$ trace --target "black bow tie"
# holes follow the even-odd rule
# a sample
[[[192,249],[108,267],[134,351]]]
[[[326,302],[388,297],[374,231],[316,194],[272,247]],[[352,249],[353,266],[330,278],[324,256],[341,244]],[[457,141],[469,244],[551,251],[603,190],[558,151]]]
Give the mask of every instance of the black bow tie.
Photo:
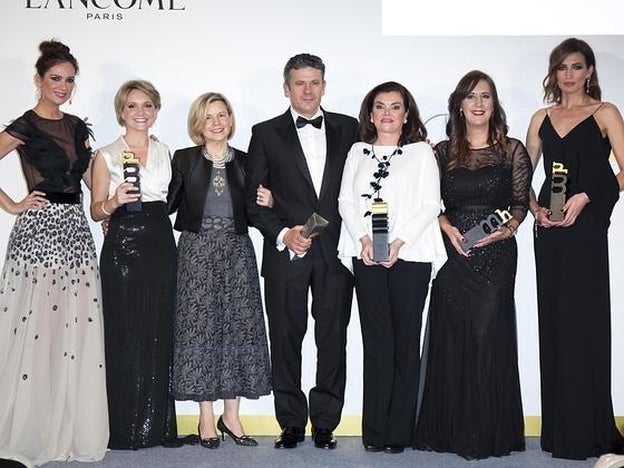
[[[322,115],[310,120],[300,116],[298,116],[296,120],[296,124],[297,128],[302,128],[306,126],[304,125],[310,124],[315,127],[315,128],[320,129],[322,125],[323,116]]]

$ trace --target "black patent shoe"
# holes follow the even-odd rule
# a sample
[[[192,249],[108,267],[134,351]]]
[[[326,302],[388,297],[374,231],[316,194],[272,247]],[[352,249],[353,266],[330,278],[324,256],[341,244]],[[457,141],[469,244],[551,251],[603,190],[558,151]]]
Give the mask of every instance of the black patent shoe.
[[[200,443],[201,446],[205,448],[212,449],[217,449],[220,445],[220,439],[217,437],[203,438],[201,437],[200,424],[198,424],[198,432]]]
[[[318,448],[329,449],[333,449],[337,447],[337,442],[333,435],[332,431],[328,430],[329,429],[312,428],[312,438],[314,442],[314,446]]]
[[[404,447],[402,446],[396,446],[390,445],[385,447],[385,453],[396,454],[403,453],[404,451]]]
[[[226,440],[224,434],[227,433],[234,441],[236,445],[243,446],[257,446],[258,444],[256,440],[249,436],[244,434],[241,436],[237,436],[227,427],[223,421],[222,416],[220,416],[217,422],[217,430],[221,431],[222,441]]]
[[[364,450],[367,452],[382,452],[384,451],[386,447],[382,445],[368,444],[364,444]]]
[[[279,437],[275,439],[274,446],[278,449],[284,448],[288,449],[297,447],[297,444],[304,441],[305,429],[298,427],[285,427]]]

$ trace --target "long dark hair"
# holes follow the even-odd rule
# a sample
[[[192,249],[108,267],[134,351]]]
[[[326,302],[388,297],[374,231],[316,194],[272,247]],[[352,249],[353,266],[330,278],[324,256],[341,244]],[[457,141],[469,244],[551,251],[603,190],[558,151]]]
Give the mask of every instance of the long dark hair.
[[[377,131],[371,119],[371,115],[376,97],[379,93],[393,92],[397,92],[401,95],[405,109],[408,111],[406,121],[402,127],[402,131],[399,141],[399,145],[403,145],[426,140],[427,135],[427,131],[420,117],[419,111],[414,98],[410,92],[402,85],[394,81],[390,81],[375,86],[364,98],[360,108],[359,119],[359,129],[360,139],[364,142],[371,144],[377,139]]]
[[[494,82],[490,76],[480,70],[474,70],[469,72],[461,78],[456,87],[449,97],[448,104],[449,119],[447,123],[446,132],[449,138],[449,153],[452,157],[446,169],[449,170],[462,164],[468,156],[470,147],[467,137],[467,132],[465,118],[461,110],[462,101],[471,93],[480,81],[486,81],[490,88],[493,101],[493,110],[488,123],[488,145],[499,145],[505,152],[509,143],[506,136],[508,128],[506,122],[506,115],[500,103]]]
[[[544,99],[546,103],[561,103],[562,92],[558,85],[556,76],[558,68],[569,54],[576,53],[581,53],[585,60],[587,68],[593,67],[593,71],[589,79],[589,83],[586,89],[586,93],[591,97],[598,100],[601,100],[601,90],[599,85],[594,52],[591,48],[585,41],[575,38],[570,38],[565,40],[555,47],[552,51],[549,58],[549,67],[547,76],[543,79]]]

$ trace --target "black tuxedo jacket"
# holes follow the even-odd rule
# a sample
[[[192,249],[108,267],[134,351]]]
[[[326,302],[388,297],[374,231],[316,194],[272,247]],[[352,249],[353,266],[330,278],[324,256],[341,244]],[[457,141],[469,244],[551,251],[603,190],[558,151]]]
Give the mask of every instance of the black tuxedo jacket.
[[[337,257],[337,247],[341,223],[337,203],[345,160],[348,152],[357,137],[357,121],[352,117],[323,111],[325,125],[327,148],[324,171],[320,193],[317,197],[290,110],[281,115],[253,126],[247,161],[247,213],[251,224],[259,229],[264,237],[263,259],[261,272],[264,277],[290,278],[299,274],[304,267],[310,252],[300,260],[290,261],[288,249],[277,251],[276,240],[282,229],[303,224],[312,213],[316,212],[329,221],[329,225],[314,241],[316,250],[328,264],[340,269],[341,265]],[[274,202],[273,208],[260,207],[256,202],[256,189],[260,183],[272,191]]]
[[[172,161],[172,177],[168,191],[168,206],[169,214],[178,211],[174,227],[177,231],[184,231],[199,232],[202,224],[204,207],[211,179],[212,163],[203,156],[201,146],[196,146],[175,151]],[[235,154],[234,159],[225,165],[227,182],[231,193],[236,233],[240,235],[247,232],[245,173],[245,164],[246,154],[234,148]]]

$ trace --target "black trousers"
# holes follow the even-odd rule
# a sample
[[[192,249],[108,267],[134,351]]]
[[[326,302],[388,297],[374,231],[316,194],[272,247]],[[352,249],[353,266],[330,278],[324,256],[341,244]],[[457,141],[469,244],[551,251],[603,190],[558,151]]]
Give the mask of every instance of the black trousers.
[[[360,260],[354,259],[355,284],[363,339],[364,365],[362,436],[364,444],[403,446],[410,446],[414,427],[420,371],[420,336],[423,310],[428,291],[432,264],[398,260],[390,269],[380,266],[367,266]]]
[[[305,427],[309,416],[313,427],[332,430],[339,424],[343,405],[346,374],[346,333],[352,304],[353,278],[349,271],[337,262],[330,266],[319,256],[311,255],[295,261],[306,262],[301,275],[293,279],[266,277],[264,283],[266,307],[269,325],[274,400],[276,417],[281,427]],[[311,313],[314,320],[314,329],[317,352],[316,382],[309,394],[309,403],[301,388],[302,344],[307,328],[308,314],[308,298],[310,290],[312,297]]]

